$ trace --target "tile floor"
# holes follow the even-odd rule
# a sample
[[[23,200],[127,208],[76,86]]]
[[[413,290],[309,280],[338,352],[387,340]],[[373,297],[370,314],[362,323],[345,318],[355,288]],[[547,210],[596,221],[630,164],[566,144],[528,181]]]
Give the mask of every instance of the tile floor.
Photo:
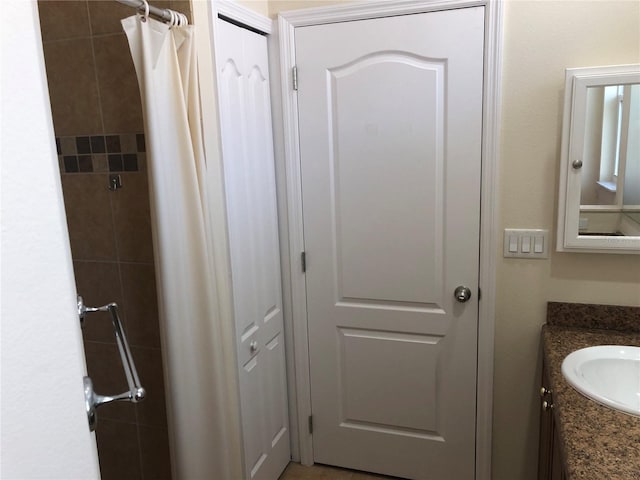
[[[395,478],[352,470],[343,469],[321,465],[317,464],[311,467],[303,466],[297,463],[291,462],[281,476],[279,480],[394,480]]]

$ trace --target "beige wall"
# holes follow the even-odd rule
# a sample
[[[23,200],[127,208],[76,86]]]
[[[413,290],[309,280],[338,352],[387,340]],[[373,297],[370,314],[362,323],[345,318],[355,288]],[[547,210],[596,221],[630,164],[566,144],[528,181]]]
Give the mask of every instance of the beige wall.
[[[345,3],[346,0],[268,0],[270,16],[275,17],[279,12],[298,9],[332,5],[334,4]]]
[[[505,5],[501,168],[500,193],[502,227],[545,227],[555,233],[564,77],[564,68],[640,62],[640,6],[639,2],[509,1]],[[545,319],[545,302],[550,300],[595,303],[640,305],[640,256],[552,253],[550,260],[534,261],[500,259],[497,272],[497,316],[496,320],[493,467],[495,480],[535,479],[539,402],[536,391],[539,386],[539,330]]]
[[[502,228],[546,228],[555,233],[564,79],[564,68],[640,62],[640,3],[628,1],[617,2],[567,1],[512,1],[506,1],[504,24],[503,104],[499,201]],[[495,247],[500,251],[497,269],[497,301],[495,358],[493,480],[531,480],[536,478],[536,465],[539,403],[537,392],[539,385],[539,333],[545,319],[546,301],[556,301],[640,305],[640,256],[552,253],[549,260],[502,259],[501,242]],[[296,1],[269,1],[269,12],[273,17],[280,11],[340,2]]]
[[[237,3],[241,4],[241,5],[253,10],[258,13],[265,16],[269,16],[269,6],[267,0],[237,0]]]

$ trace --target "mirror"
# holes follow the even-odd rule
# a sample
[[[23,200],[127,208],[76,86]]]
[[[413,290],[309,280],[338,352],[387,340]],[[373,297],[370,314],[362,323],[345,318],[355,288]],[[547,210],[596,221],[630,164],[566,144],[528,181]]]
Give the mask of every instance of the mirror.
[[[567,69],[566,73],[557,244],[557,251],[628,253],[640,254],[640,65],[616,66]]]

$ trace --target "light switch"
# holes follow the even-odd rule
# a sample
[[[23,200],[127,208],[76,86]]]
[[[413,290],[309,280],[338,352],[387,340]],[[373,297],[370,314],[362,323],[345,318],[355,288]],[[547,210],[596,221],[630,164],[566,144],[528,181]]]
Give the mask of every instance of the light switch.
[[[514,253],[518,252],[518,236],[516,235],[512,235],[510,236],[509,237],[509,252]]]
[[[508,258],[513,257],[528,259],[543,259],[548,258],[548,230],[540,229],[504,229],[503,256]]]

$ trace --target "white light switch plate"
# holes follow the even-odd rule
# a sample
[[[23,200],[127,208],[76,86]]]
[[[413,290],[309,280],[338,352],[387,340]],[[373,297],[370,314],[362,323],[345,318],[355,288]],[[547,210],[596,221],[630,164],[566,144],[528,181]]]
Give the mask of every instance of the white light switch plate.
[[[504,229],[503,257],[537,259],[544,259],[548,258],[549,246],[549,239],[548,230],[542,229]]]

